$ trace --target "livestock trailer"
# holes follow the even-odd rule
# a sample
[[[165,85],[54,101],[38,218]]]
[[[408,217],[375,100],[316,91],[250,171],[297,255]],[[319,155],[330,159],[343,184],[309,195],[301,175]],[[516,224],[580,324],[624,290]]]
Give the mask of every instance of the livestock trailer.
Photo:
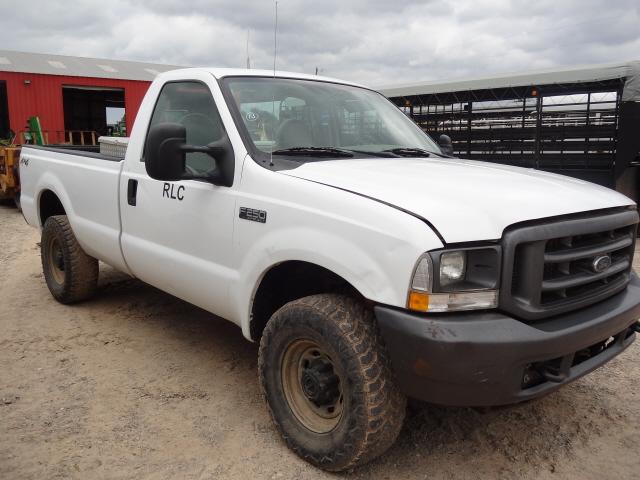
[[[640,61],[520,73],[511,75],[446,82],[432,82],[382,88],[382,92],[414,119],[417,124],[434,137],[444,134],[451,136],[455,155],[464,158],[535,168],[588,180],[620,191],[636,200],[640,198],[640,178],[638,170],[640,163]]]

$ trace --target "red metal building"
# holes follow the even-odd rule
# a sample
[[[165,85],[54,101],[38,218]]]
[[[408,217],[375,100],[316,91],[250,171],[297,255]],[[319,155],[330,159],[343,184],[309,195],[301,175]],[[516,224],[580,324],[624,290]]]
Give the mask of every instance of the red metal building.
[[[98,136],[108,134],[111,128],[108,124],[108,108],[112,117],[124,114],[125,126],[131,128],[143,97],[151,81],[160,72],[179,67],[146,63],[18,52],[0,50],[0,138],[9,138],[12,132],[16,134],[16,143],[23,143],[28,118],[38,116],[46,143],[94,143]]]

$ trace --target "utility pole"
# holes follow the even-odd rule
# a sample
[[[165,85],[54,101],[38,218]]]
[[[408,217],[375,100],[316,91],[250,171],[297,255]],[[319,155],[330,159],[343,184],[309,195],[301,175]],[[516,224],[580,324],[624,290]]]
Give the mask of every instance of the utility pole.
[[[246,49],[246,68],[249,69],[251,68],[250,63],[249,45],[249,41],[250,31],[251,30],[247,29]]]

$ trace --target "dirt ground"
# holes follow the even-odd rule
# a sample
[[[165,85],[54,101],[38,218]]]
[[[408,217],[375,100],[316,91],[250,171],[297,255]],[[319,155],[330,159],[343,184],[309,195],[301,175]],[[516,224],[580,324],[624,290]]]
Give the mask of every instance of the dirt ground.
[[[344,477],[362,479],[636,479],[640,477],[640,341],[602,369],[545,398],[520,405],[493,409],[468,409],[427,406],[413,407],[397,444],[381,459],[349,474],[331,475],[313,468],[288,451],[271,424],[260,395],[257,380],[257,346],[244,340],[237,327],[101,264],[100,292],[94,300],[72,307],[60,305],[50,297],[41,273],[37,232],[26,225],[21,215],[13,208],[0,206],[0,299],[0,479],[215,479],[219,478],[312,479]]]

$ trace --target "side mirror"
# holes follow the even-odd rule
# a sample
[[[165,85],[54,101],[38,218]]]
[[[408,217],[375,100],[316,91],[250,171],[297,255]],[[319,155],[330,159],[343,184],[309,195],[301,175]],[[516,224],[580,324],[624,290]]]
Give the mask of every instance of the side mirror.
[[[438,143],[443,153],[444,154],[448,156],[454,156],[453,147],[451,139],[448,135],[444,134],[441,134],[438,140]]]
[[[183,125],[175,123],[161,123],[150,128],[145,146],[145,165],[148,175],[155,180],[174,181],[199,178],[218,185],[231,187],[233,183],[235,160],[232,145],[225,132],[222,138],[205,146],[194,146],[186,144],[186,130]],[[195,176],[186,172],[185,153],[196,152],[206,153],[216,160],[216,168],[207,176]]]
[[[176,123],[160,123],[150,128],[145,147],[145,165],[148,175],[155,180],[176,181],[184,178],[186,173],[185,162],[185,152],[183,148],[186,144],[186,130],[184,126]]]

